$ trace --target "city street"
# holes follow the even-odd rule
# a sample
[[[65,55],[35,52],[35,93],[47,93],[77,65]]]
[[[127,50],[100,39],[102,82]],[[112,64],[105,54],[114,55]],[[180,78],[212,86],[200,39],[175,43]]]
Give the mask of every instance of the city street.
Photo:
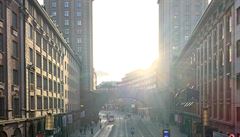
[[[132,116],[131,118],[127,118],[122,114],[120,115],[115,116],[115,120],[113,123],[109,124],[104,128],[103,129],[97,137],[132,137],[131,131],[134,131],[133,137],[159,137],[163,128],[159,127],[160,126],[155,123],[153,123],[147,120],[142,119],[138,116]],[[186,137],[186,136],[180,133],[176,127],[170,126],[171,136],[172,137]]]

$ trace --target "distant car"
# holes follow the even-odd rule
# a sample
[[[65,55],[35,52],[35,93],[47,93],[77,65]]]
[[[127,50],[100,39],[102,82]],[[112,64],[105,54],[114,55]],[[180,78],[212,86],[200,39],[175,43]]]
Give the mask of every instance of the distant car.
[[[114,123],[114,116],[112,115],[111,114],[108,118],[108,122],[112,123],[113,121]]]

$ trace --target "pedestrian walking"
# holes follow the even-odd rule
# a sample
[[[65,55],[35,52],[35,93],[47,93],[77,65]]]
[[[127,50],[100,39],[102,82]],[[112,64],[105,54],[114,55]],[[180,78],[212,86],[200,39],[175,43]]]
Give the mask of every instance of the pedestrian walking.
[[[134,136],[135,131],[133,130],[135,130],[132,126],[130,133],[131,131],[131,135]]]
[[[91,127],[91,133],[93,136],[93,127]]]

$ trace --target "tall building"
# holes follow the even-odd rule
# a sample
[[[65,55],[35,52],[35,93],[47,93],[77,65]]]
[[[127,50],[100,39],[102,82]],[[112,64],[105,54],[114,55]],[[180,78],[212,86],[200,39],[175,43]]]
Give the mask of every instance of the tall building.
[[[240,134],[240,32],[239,34],[240,26],[240,2],[235,0],[212,0],[195,29],[179,57],[175,63],[177,69],[175,72],[176,90],[176,109],[174,110],[179,118],[178,123],[189,136],[202,136],[202,131],[197,129],[203,126],[201,122],[202,120],[206,128],[206,136],[211,136],[214,134],[225,134],[221,136],[227,136],[231,133],[238,137]],[[205,118],[201,117],[205,114]]]
[[[46,10],[52,19],[58,26],[67,41],[72,48],[79,57],[81,59],[82,65],[81,71],[82,71],[81,81],[82,85],[81,84],[82,91],[92,91],[93,89],[94,83],[93,79],[94,75],[93,64],[93,55],[92,32],[92,0],[44,0],[44,5]]]
[[[159,30],[160,28],[159,33],[160,34],[159,39],[159,51],[161,66],[160,66],[162,70],[159,70],[163,72],[161,77],[164,77],[165,81],[165,83],[161,83],[164,85],[162,86],[168,86],[169,82],[170,73],[171,65],[172,61],[176,59],[176,58],[180,53],[190,36],[195,26],[201,17],[208,4],[208,0],[158,0],[159,8]]]
[[[41,5],[35,0],[26,0],[12,1],[0,0],[0,136],[3,137],[15,136],[22,137],[42,136],[47,133],[44,124],[46,121],[45,116],[49,114],[53,116],[55,122],[53,123],[53,133],[57,136],[64,136],[76,127],[78,128],[80,111],[80,60],[75,54]]]

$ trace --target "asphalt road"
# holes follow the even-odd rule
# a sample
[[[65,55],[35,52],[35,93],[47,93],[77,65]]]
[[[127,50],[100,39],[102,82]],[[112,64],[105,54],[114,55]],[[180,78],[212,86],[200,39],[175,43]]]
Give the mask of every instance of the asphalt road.
[[[115,120],[113,123],[109,123],[102,131],[98,136],[99,137],[157,137],[157,135],[154,136],[148,129],[148,128],[144,126],[144,125],[139,117],[125,118],[124,115],[115,115]],[[131,131],[135,132],[133,133],[135,134],[131,134]]]

